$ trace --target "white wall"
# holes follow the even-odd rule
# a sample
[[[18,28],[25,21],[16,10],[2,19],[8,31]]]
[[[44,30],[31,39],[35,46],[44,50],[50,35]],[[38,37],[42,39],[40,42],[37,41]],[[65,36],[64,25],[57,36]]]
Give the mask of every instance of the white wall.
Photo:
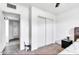
[[[51,44],[51,43],[54,43],[54,38],[55,36],[54,35],[55,33],[54,33],[54,27],[56,26],[54,25],[55,16],[53,14],[49,13],[35,7],[32,7],[32,50],[39,48],[39,47],[45,46],[46,44]],[[50,34],[50,32],[49,33],[47,32],[47,34],[45,33],[45,27],[46,25],[45,25],[45,19],[39,18],[38,16],[43,16],[43,17],[51,18],[52,20],[49,21],[49,20],[47,20],[47,24],[48,26],[46,27],[47,28],[48,26],[51,26],[51,28],[49,27],[50,30],[52,28],[51,33],[52,33],[52,37],[45,37],[45,36],[48,36],[47,34]],[[52,24],[50,25],[50,23]],[[47,41],[46,39],[48,39]],[[46,42],[45,41],[46,40]],[[46,42],[48,42],[46,43]],[[48,30],[48,29],[47,30]],[[50,36],[50,35],[49,36]],[[49,38],[49,39],[48,39]]]
[[[6,19],[5,22],[5,30],[6,28],[5,32],[6,36],[5,34],[6,39],[6,43],[10,42],[9,41],[9,20]]]
[[[1,12],[3,11],[17,14],[20,14],[20,50],[23,50],[24,48],[24,43],[25,41],[27,45],[29,42],[29,8],[27,7],[22,6],[17,4],[14,4],[18,7],[15,9],[7,8],[6,5],[6,3],[2,3],[1,5],[0,3],[0,9],[2,9]],[[52,31],[52,37],[50,38],[51,39],[46,41],[50,41],[45,44],[49,44],[54,43],[55,34],[54,36],[55,32],[55,27],[54,29],[55,25],[55,22],[54,24],[55,18],[55,16],[49,13],[37,8],[33,7],[32,10],[32,27],[33,25],[32,30],[32,49],[33,47],[32,51],[33,50],[38,48],[40,44],[39,40],[41,39],[37,37],[39,37],[38,34],[39,36],[38,26],[39,24],[37,23],[39,23],[37,19],[39,19],[38,16],[45,16],[45,17],[53,19],[52,21],[48,21],[48,25],[51,25],[49,24],[50,22],[53,30]],[[6,43],[5,43],[3,47],[5,47]],[[7,38],[7,36],[5,36],[6,38]],[[52,23],[51,24],[51,22],[52,22]],[[47,25],[47,27],[48,27],[48,26]],[[49,31],[48,30],[48,32],[49,32]],[[6,32],[5,31],[5,33],[6,33]],[[33,34],[34,34],[34,35],[33,36]],[[48,36],[48,35],[47,34],[47,36]],[[4,36],[3,35],[3,37],[4,37]],[[47,37],[47,39],[48,39],[48,38]],[[37,41],[37,39],[38,39],[38,40]],[[0,45],[0,47],[1,47],[1,46]],[[3,49],[3,48],[2,47],[2,49]],[[7,40],[7,39],[6,39],[6,40]]]
[[[74,39],[74,35],[73,37],[74,33],[73,35],[74,27],[79,27],[79,8],[75,8],[77,9],[73,9],[69,11],[65,12],[61,14],[56,17],[57,18],[56,21],[57,19],[56,24],[56,43],[58,41],[60,41],[64,38],[66,38],[66,36],[70,35],[70,39],[73,40]],[[61,42],[59,42],[59,43],[60,43]]]
[[[1,53],[4,47],[6,42],[5,39],[5,23],[3,19],[4,19],[3,16],[1,8],[0,9],[0,53]]]
[[[20,31],[21,29],[20,34],[21,34],[20,37],[20,50],[23,50],[24,48],[24,41],[28,42],[29,40],[29,27],[27,26],[29,26],[28,22],[29,18],[28,13],[29,15],[29,11],[28,7],[25,7],[17,4],[16,3],[17,7],[16,9],[7,8],[6,5],[6,3],[2,3],[1,5],[0,3],[0,9],[2,9],[0,12],[2,11],[9,12],[17,14],[20,14]],[[2,24],[2,26],[3,26],[3,25]],[[1,46],[0,45],[0,47],[1,47]]]

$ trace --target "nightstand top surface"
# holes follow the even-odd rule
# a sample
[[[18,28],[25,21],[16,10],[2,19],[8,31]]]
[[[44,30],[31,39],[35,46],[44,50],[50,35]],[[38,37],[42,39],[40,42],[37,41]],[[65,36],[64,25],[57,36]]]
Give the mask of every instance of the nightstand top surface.
[[[69,42],[73,40],[71,40],[65,39],[62,41],[66,41]]]

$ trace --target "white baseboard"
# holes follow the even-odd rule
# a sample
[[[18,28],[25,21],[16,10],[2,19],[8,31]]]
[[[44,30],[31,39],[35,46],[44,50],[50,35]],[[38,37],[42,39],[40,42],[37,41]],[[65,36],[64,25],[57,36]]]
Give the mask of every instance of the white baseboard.
[[[57,40],[57,41],[54,42],[61,45],[61,40]]]

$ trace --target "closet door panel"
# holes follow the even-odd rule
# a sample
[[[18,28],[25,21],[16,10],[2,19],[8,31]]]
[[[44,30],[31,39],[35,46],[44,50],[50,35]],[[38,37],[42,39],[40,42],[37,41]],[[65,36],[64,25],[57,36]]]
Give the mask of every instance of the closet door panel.
[[[38,47],[46,46],[45,45],[45,19],[39,18],[37,24],[38,22]]]
[[[53,21],[49,19],[46,19],[46,45],[51,44],[53,41]]]

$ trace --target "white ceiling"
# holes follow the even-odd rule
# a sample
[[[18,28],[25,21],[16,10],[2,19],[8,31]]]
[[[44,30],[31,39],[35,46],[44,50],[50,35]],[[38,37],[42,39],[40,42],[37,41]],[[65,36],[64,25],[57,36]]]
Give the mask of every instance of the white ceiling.
[[[20,4],[25,6],[29,5],[34,6],[44,10],[54,14],[57,15],[62,13],[68,11],[77,7],[79,7],[79,3],[62,3],[58,6],[60,7],[55,8],[55,4],[57,3],[22,3]]]

